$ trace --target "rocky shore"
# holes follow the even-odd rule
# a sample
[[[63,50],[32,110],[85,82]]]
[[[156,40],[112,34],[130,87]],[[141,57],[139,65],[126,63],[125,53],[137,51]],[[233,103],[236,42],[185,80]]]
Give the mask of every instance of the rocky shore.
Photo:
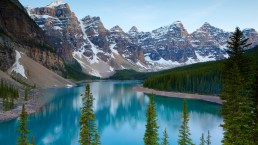
[[[152,94],[152,93],[156,95],[164,96],[168,97],[181,98],[196,99],[206,101],[215,103],[220,104],[222,104],[223,101],[219,98],[221,97],[208,95],[191,94],[186,93],[172,92],[160,91],[152,89],[145,88],[141,85],[139,85],[135,87],[134,86],[133,90],[139,92],[147,93],[148,94]]]
[[[30,92],[30,96],[31,96],[28,101],[16,100],[17,104],[14,104],[17,106],[14,109],[7,111],[0,110],[0,122],[2,122],[14,119],[15,118],[19,117],[19,116],[21,112],[23,102],[24,103],[26,107],[26,112],[29,114],[35,113],[36,112],[41,108],[43,104],[37,99],[39,99],[41,95],[39,90],[37,89],[35,89]],[[20,98],[18,99],[22,99],[24,98]]]

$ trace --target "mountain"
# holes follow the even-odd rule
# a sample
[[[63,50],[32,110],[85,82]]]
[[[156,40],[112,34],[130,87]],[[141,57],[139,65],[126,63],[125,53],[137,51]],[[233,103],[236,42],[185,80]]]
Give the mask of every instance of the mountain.
[[[152,89],[164,91],[183,92],[203,94],[218,95],[222,87],[222,81],[221,83],[223,67],[225,60],[221,60],[219,61],[205,62],[179,67],[158,72],[144,74],[145,76],[149,76],[144,82],[143,86]],[[243,54],[249,57],[248,58],[252,59],[254,63],[258,66],[258,46],[248,50]],[[143,73],[133,72],[130,78],[135,78],[142,79]],[[130,77],[126,76],[128,75],[116,74],[110,78],[115,78],[123,79],[123,77],[128,78]]]
[[[49,38],[51,44],[55,49],[55,50],[65,61],[70,62],[71,62],[73,57],[72,56],[73,51],[79,50],[81,48],[85,47],[89,47],[89,42],[83,39],[84,36],[80,26],[80,23],[75,15],[70,9],[68,5],[68,4],[63,3],[58,1],[59,2],[53,2],[47,6],[38,8],[32,9],[28,7],[27,9],[29,14],[34,21],[39,25]]]
[[[189,58],[193,59],[197,57],[196,56],[192,47],[189,40],[189,34],[180,21],[176,21],[175,23],[162,27],[161,27],[150,32],[140,32],[130,33],[130,37],[136,44],[140,45],[143,49],[144,54],[146,62],[151,70],[158,70],[178,66],[185,63]]]
[[[54,49],[49,40],[49,38],[28,14],[25,8],[20,4],[18,0],[1,0],[0,3],[0,70],[11,78],[18,81],[19,83],[26,84],[31,86],[36,85],[40,87],[54,87],[54,85],[63,86],[67,84],[73,84],[59,76],[64,70],[64,64],[63,59],[56,54]],[[1,75],[0,79],[2,79]]]
[[[139,71],[139,66],[135,65],[139,60],[144,59],[143,54],[140,47],[130,42],[126,33],[122,31],[122,29],[117,26],[109,30],[105,28],[99,17],[95,17],[87,16],[80,20],[79,20],[71,10],[68,4],[58,1],[52,3],[45,7],[35,8],[26,8],[31,17],[43,30],[50,39],[50,42],[54,47],[59,55],[64,59],[66,64],[73,64],[75,60],[81,65],[83,72],[92,75],[100,77],[106,77],[114,74],[115,70],[127,68],[132,68]]]
[[[249,41],[250,44],[251,42],[253,47],[254,46],[258,45],[258,34],[256,30],[252,28],[247,28],[249,29],[245,29],[244,28],[243,33],[247,38],[249,38],[248,42]]]
[[[14,48],[16,47],[20,47],[19,44],[25,44],[29,43],[38,44],[42,44],[46,41],[44,37],[43,32],[31,18],[26,15],[26,11],[19,2],[19,1],[14,0],[10,1],[6,0],[1,0],[0,3],[0,14],[1,12],[0,19],[0,52],[0,60],[1,58],[0,65],[0,69],[5,71],[14,63],[15,59],[15,53]]]
[[[137,27],[133,26],[128,32],[124,32],[119,26],[115,26],[109,30],[104,25],[99,17],[86,16],[80,20],[76,16],[71,10],[68,4],[57,1],[47,6],[38,8],[26,8],[31,17],[43,30],[50,39],[50,43],[55,49],[59,56],[63,58],[66,64],[73,64],[77,61],[80,65],[83,72],[92,75],[100,77],[107,77],[115,73],[116,70],[129,69],[133,69],[137,71],[156,71],[199,62],[219,60],[226,58],[227,54],[225,53],[226,43],[231,33],[215,27],[206,22],[198,29],[192,33],[188,33],[181,22],[177,21],[169,25],[161,27],[150,32],[140,32]],[[244,29],[243,31],[246,36],[249,37],[254,46],[258,44],[258,33],[253,29]]]
[[[150,32],[138,32],[137,28],[133,27],[128,33],[130,35],[130,39],[136,44],[140,45],[143,49],[144,54],[146,62],[151,70],[159,70],[166,69],[178,66],[200,62],[219,60],[226,58],[228,56],[225,52],[227,41],[231,33],[215,27],[206,22],[198,29],[192,33],[190,35],[179,20],[169,25],[165,26],[154,30]],[[245,36],[249,38],[250,42],[254,44],[250,47],[257,45],[257,31],[253,29],[244,29],[243,31]]]
[[[192,45],[195,49],[195,52],[197,56],[199,61],[218,60],[224,59],[227,56],[224,50],[226,47],[227,41],[230,35],[230,33],[228,32],[223,31],[223,30],[210,25],[209,23],[205,22],[202,26],[191,34],[190,35],[190,40]]]

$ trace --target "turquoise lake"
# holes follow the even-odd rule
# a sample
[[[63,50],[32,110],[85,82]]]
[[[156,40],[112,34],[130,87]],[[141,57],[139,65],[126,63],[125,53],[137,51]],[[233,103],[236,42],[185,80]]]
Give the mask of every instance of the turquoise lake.
[[[94,104],[94,109],[96,116],[96,123],[101,136],[101,141],[102,145],[144,145],[143,136],[144,136],[146,120],[145,113],[149,100],[149,95],[142,93],[133,91],[132,88],[137,85],[141,84],[141,82],[134,81],[126,82],[113,82],[94,82],[90,83],[91,87],[91,91],[95,99]],[[79,84],[78,86],[67,88],[46,89],[42,90],[44,97],[42,100],[45,104],[39,112],[28,116],[28,127],[30,131],[30,135],[33,134],[37,145],[78,145],[79,135],[79,131],[80,108],[82,104],[82,95],[85,90],[85,84]],[[187,102],[188,108],[188,112],[190,116],[189,126],[191,131],[191,138],[195,144],[199,144],[201,135],[204,132],[206,137],[208,131],[210,129],[212,145],[220,145],[223,137],[223,131],[220,126],[223,122],[220,112],[221,106],[216,104],[198,100],[188,99]],[[167,129],[169,137],[170,145],[177,145],[178,135],[178,131],[182,121],[181,117],[183,100],[178,98],[171,98],[159,96],[155,96],[155,100],[157,108],[159,131],[160,138],[162,138],[162,133],[165,128]],[[18,134],[16,133],[18,122],[17,118],[8,122],[0,123],[0,145],[15,145]]]

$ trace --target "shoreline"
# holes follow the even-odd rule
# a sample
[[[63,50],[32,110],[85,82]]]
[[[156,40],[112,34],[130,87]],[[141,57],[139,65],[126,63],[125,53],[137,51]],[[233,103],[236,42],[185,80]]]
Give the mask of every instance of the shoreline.
[[[28,101],[24,101],[18,100],[19,103],[17,105],[14,109],[7,111],[0,111],[0,123],[1,123],[12,120],[18,118],[21,112],[23,102],[24,103],[25,103],[27,115],[35,113],[39,111],[43,105],[43,103],[38,100],[42,97],[42,93],[41,95],[39,89],[35,89],[33,90],[32,91],[32,96]],[[152,89],[145,88],[141,85],[138,85],[133,88],[134,91],[141,92],[148,94],[152,94],[169,97],[175,98],[179,98],[196,99],[214,103],[219,104],[221,105],[223,101],[217,96],[207,95],[191,94],[187,93],[173,92],[160,91]],[[52,87],[55,88],[60,88],[58,87]],[[48,88],[44,88],[42,89],[46,89]],[[128,80],[131,81],[133,80]],[[22,99],[24,98],[19,98]]]
[[[18,102],[15,107],[16,108],[6,111],[0,110],[0,123],[6,122],[14,119],[18,118],[21,112],[22,108],[22,104],[24,103],[26,108],[26,111],[28,115],[33,114],[37,112],[41,109],[44,104],[39,100],[42,96],[42,94],[40,94],[40,90],[56,88],[68,88],[76,86],[79,83],[87,83],[94,82],[97,80],[86,80],[82,81],[74,82],[73,81],[74,85],[55,86],[51,86],[47,87],[38,88],[31,90],[30,96],[31,96],[28,101],[24,101],[23,99],[25,98],[21,97],[17,100],[15,101]],[[98,80],[97,82],[114,81],[112,80]],[[127,80],[130,81],[135,81],[133,80]],[[0,101],[2,101],[1,98]]]
[[[24,103],[26,108],[26,111],[28,115],[38,112],[43,105],[39,100],[42,96],[40,93],[39,89],[34,89],[36,90],[32,90],[32,94],[34,94],[30,96],[33,96],[27,101],[22,101],[18,100],[19,103],[17,104],[15,108],[8,111],[0,111],[0,123],[6,122],[14,119],[18,118],[21,112],[22,108],[22,104]],[[18,99],[22,99],[24,98],[20,98]]]
[[[15,107],[16,108],[6,111],[1,110],[0,113],[0,123],[6,122],[14,119],[18,118],[21,112],[23,103],[25,104],[26,111],[28,115],[33,114],[37,112],[41,109],[44,104],[39,99],[44,96],[40,93],[40,90],[48,89],[61,88],[68,88],[76,86],[76,84],[72,85],[58,86],[52,86],[48,87],[38,88],[31,90],[30,96],[29,100],[25,101],[23,99],[25,98],[21,97],[15,102],[18,102]]]
[[[152,94],[163,96],[175,98],[179,98],[196,99],[201,100],[214,103],[222,105],[221,104],[224,102],[219,98],[221,97],[209,95],[190,94],[188,93],[173,92],[161,91],[155,90],[153,89],[145,88],[141,85],[138,85],[134,87],[133,90],[138,92],[142,92],[147,94],[151,94],[154,93]]]

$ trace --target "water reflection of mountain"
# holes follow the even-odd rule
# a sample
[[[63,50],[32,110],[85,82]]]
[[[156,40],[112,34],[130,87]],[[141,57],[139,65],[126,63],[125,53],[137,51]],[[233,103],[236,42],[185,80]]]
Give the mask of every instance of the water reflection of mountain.
[[[132,87],[138,83],[132,82],[93,82],[91,85],[91,91],[95,98],[94,108],[97,119],[98,128],[101,132],[101,140],[106,144],[110,143],[110,139],[116,140],[118,142],[111,142],[111,144],[142,144],[142,138],[145,128],[145,113],[149,99],[146,95],[132,91]],[[61,144],[63,145],[78,144],[80,109],[82,103],[80,94],[83,94],[85,90],[85,84],[81,84],[77,87],[58,89],[48,89],[43,91],[46,97],[43,100],[48,102],[39,113],[29,116],[29,128],[34,136],[35,136],[36,144],[40,145],[47,144]],[[189,124],[194,141],[198,142],[202,132],[206,132],[208,129],[220,135],[213,135],[213,139],[219,142],[214,141],[214,144],[220,144],[222,130],[217,126],[223,121],[220,117],[220,106],[218,105],[196,100],[188,100],[188,108],[190,115],[190,120]],[[157,105],[158,123],[160,126],[160,135],[162,135],[162,130],[166,127],[171,137],[171,145],[176,143],[177,132],[181,123],[182,99],[161,97],[154,97]],[[15,145],[17,136],[16,130],[17,124],[17,120],[13,120],[5,123],[0,123],[0,143],[2,144]],[[126,135],[131,132],[130,138]]]
[[[129,85],[113,84],[102,83],[104,84],[94,84],[93,82],[92,86],[94,94],[96,98],[96,110],[97,122],[100,130],[104,130],[106,126],[107,127],[111,125],[115,129],[119,129],[119,127],[128,122],[133,129],[136,126],[145,122],[145,113],[147,105],[149,99],[143,94],[132,91],[132,86],[135,84]],[[204,102],[199,100],[188,100],[188,108],[190,115],[190,122],[194,124],[200,124],[200,129],[205,131],[212,128],[217,128],[218,126],[217,122],[221,121],[220,116],[220,106],[215,104],[209,103]],[[181,116],[183,99],[162,97],[159,96],[154,98],[157,105],[157,110],[159,122],[163,126],[165,126],[171,130],[178,130],[181,123]]]

